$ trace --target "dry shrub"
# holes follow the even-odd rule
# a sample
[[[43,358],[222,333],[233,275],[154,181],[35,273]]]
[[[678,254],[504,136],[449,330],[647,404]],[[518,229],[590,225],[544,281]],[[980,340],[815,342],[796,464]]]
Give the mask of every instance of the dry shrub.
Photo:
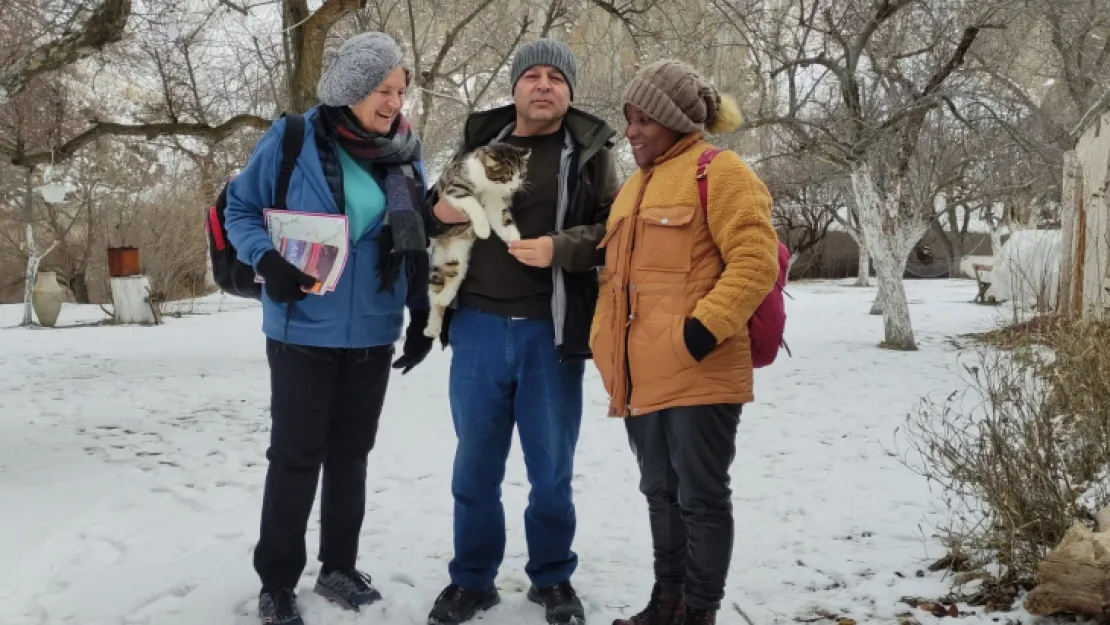
[[[142,227],[134,229],[141,253],[144,273],[150,277],[152,291],[163,301],[187,299],[206,293],[207,255],[207,243],[203,223],[203,208],[211,200],[202,196],[196,185],[174,184],[158,194],[154,201],[146,202],[135,208],[135,223]]]
[[[150,277],[152,288],[163,301],[187,299],[206,293],[207,249],[205,235],[198,216],[199,211],[187,211],[169,208],[151,207],[150,212],[160,214],[146,219],[152,228],[143,237],[143,249],[149,250],[144,256],[144,270]]]
[[[1007,588],[1005,604],[1014,599],[1014,588],[1030,588],[1038,565],[1076,520],[1093,525],[1095,513],[1110,501],[1104,477],[1110,462],[1110,339],[1110,324],[1043,318],[980,336],[986,342],[974,351],[975,363],[965,365],[967,388],[938,401],[924,399],[919,410],[907,419],[906,435],[919,458],[903,461],[943,490],[943,502],[951,515],[936,530],[949,552],[946,561],[965,572],[955,580],[989,579],[991,589]],[[997,596],[979,591],[977,598],[1000,609]]]

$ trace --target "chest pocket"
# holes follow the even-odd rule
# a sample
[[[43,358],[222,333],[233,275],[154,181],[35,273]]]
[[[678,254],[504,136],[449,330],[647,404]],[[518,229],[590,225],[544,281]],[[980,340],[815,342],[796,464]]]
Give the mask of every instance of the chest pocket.
[[[688,272],[691,268],[691,261],[694,231],[694,217],[696,206],[672,206],[641,209],[638,215],[638,225],[639,231],[635,247],[635,266],[640,269],[668,272]]]

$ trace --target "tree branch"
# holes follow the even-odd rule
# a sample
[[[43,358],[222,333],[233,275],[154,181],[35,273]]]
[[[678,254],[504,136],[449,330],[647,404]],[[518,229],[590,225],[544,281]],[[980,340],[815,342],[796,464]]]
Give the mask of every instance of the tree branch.
[[[81,30],[67,33],[57,39],[44,43],[0,70],[0,101],[20,93],[36,75],[56,70],[96,53],[108,45],[121,40],[132,9],[131,0],[104,0],[85,22]]]
[[[1077,141],[1086,129],[1093,121],[1097,117],[1110,110],[1110,90],[1107,90],[1091,107],[1086,110],[1082,117],[1069,132],[1069,136],[1073,141]]]
[[[147,139],[170,135],[202,137],[217,143],[225,139],[241,128],[250,127],[265,131],[273,124],[272,120],[249,114],[242,114],[231,118],[217,126],[199,123],[177,123],[173,122],[142,124],[124,124],[96,121],[90,128],[70,139],[56,149],[29,154],[7,151],[11,164],[22,167],[30,167],[63,161],[71,157],[84,146],[102,137],[111,136],[124,136],[143,137]]]

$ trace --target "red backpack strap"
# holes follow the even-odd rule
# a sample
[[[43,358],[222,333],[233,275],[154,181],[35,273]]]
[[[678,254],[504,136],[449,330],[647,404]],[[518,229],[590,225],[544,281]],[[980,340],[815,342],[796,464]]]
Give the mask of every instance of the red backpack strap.
[[[708,185],[707,181],[708,167],[715,156],[725,149],[714,147],[705,150],[700,156],[697,165],[696,176],[700,201],[703,210],[707,215],[708,193]]]

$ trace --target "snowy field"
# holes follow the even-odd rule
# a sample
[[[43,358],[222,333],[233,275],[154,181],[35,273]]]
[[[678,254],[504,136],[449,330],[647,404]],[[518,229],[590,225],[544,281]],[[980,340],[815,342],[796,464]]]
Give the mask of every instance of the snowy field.
[[[86,325],[104,318],[98,307],[65,306],[56,329],[18,329],[20,306],[0,306],[0,597],[5,625],[250,625],[256,623],[257,580],[250,565],[263,486],[268,426],[268,385],[259,309],[251,303],[213,296],[190,307],[195,313],[153,328]],[[718,623],[746,623],[732,605],[735,601],[757,625],[813,620],[817,610],[870,623],[894,623],[908,609],[901,596],[943,596],[947,586],[939,574],[916,575],[943,552],[931,537],[935,501],[924,480],[905,469],[891,453],[905,445],[894,432],[924,394],[944,395],[960,387],[951,336],[994,327],[1005,309],[972,305],[974,281],[911,281],[907,288],[921,352],[907,354],[880,350],[881,318],[866,314],[875,291],[833,282],[794,284],[789,288],[787,338],[794,353],[756,375],[757,403],[744,410],[733,471],[737,535],[726,599]],[[358,565],[372,575],[386,599],[359,616],[341,611],[311,593],[317,536],[315,511],[308,536],[310,561],[299,591],[307,625],[344,624],[423,625],[433,600],[445,584],[451,555],[450,470],[454,445],[446,388],[449,353],[436,349],[420,368],[391,382],[377,447],[370,456],[368,504]],[[581,562],[575,579],[591,625],[602,625],[640,609],[653,581],[646,504],[637,490],[636,468],[620,422],[605,417],[606,399],[593,365],[587,367],[587,405],[574,479],[579,523],[576,546]],[[507,556],[498,581],[504,601],[479,622],[485,625],[542,625],[542,610],[525,599],[523,511],[528,487],[519,448],[513,448],[504,493],[510,533]],[[1000,615],[983,615],[961,621],[991,623]],[[914,611],[921,623],[938,622],[930,615]]]

